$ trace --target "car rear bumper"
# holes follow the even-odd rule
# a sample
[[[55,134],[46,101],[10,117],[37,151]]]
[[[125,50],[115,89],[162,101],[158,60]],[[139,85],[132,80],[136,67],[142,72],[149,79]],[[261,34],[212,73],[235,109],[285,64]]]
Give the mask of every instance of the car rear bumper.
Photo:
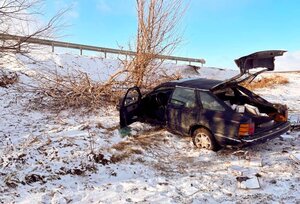
[[[290,129],[290,124],[289,122],[285,122],[267,131],[260,132],[257,134],[255,134],[250,137],[241,139],[242,144],[244,145],[248,145],[262,143],[275,138],[278,137],[286,132]]]
[[[253,135],[241,139],[234,137],[228,137],[221,135],[215,135],[218,142],[221,146],[247,146],[262,143],[275,138],[278,137],[286,132],[290,129],[290,123],[288,122],[284,122],[280,124],[279,124],[274,127],[273,127],[268,130],[262,131]]]

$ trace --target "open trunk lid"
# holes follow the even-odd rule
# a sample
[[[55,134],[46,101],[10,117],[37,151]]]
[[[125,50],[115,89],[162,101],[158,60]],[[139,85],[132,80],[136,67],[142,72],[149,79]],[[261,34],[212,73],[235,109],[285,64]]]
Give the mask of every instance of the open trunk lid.
[[[273,71],[275,66],[274,61],[275,61],[275,57],[280,56],[281,56],[287,51],[281,50],[269,50],[265,51],[262,51],[253,53],[235,60],[235,62],[240,69],[240,74],[237,75],[227,80],[226,80],[212,88],[212,90],[214,90],[227,87],[228,86],[241,83],[247,80],[253,79],[258,75],[263,72],[268,71]],[[255,69],[256,68],[264,68],[252,73],[250,73],[250,69]]]
[[[256,52],[252,54],[245,56],[235,60],[235,62],[240,69],[241,73],[245,73],[252,69],[260,67],[263,68],[267,68],[268,71],[273,71],[274,69],[274,65],[275,57],[277,56],[281,56],[287,51],[279,50],[267,50],[269,51],[264,51]]]

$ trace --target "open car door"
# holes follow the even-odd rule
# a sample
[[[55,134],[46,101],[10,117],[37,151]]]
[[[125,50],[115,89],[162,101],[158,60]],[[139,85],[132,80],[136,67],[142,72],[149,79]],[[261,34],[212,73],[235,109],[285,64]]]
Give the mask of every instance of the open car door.
[[[279,50],[269,50],[265,51],[262,51],[253,53],[235,60],[235,62],[240,69],[240,74],[229,79],[224,81],[221,83],[212,88],[214,90],[225,87],[229,85],[242,83],[243,82],[247,80],[252,80],[258,75],[263,72],[268,71],[273,71],[275,66],[274,62],[276,56],[281,56],[287,51]],[[264,68],[256,72],[250,73],[250,70],[257,68]]]
[[[138,120],[140,112],[140,110],[141,100],[142,96],[139,88],[135,86],[127,90],[127,91],[124,97],[121,102],[120,107],[120,127],[122,128],[127,126]]]

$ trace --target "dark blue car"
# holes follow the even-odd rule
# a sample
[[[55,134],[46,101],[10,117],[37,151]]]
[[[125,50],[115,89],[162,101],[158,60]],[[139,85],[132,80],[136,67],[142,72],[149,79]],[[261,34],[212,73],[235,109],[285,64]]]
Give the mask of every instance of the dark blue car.
[[[196,147],[217,150],[220,146],[235,145],[240,145],[242,146],[256,143],[260,143],[279,136],[289,130],[290,124],[287,120],[288,115],[287,106],[285,105],[271,103],[240,85],[244,81],[252,79],[264,71],[269,71],[274,70],[274,57],[283,55],[284,51],[275,50],[254,53],[236,60],[236,64],[240,67],[241,73],[237,76],[225,81],[214,80],[202,78],[184,79],[164,83],[158,86],[149,93],[142,95],[138,87],[133,87],[129,89],[121,101],[120,108],[120,126],[124,127],[136,121],[146,122],[148,123],[165,126],[169,131],[182,135],[187,135],[191,136]],[[250,73],[249,70],[258,67],[264,67],[264,69],[254,73]]]

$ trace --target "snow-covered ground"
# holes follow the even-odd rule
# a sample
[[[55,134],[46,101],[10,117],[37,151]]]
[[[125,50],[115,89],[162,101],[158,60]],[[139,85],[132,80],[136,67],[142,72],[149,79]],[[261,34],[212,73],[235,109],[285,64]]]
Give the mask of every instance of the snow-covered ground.
[[[187,203],[295,203],[300,202],[300,180],[299,165],[290,157],[300,152],[300,132],[290,132],[277,139],[255,146],[242,149],[224,149],[217,152],[196,149],[190,138],[174,135],[164,130],[141,123],[135,123],[130,128],[130,136],[126,136],[118,127],[119,121],[118,113],[114,107],[99,107],[99,113],[82,114],[71,111],[65,111],[58,114],[45,110],[34,110],[30,105],[31,94],[19,94],[13,86],[8,88],[0,88],[0,203]],[[40,58],[39,62],[29,63],[28,59],[21,59],[20,64],[14,63],[1,65],[6,69],[18,70],[22,81],[29,81],[27,76],[39,70],[46,68],[67,70],[75,67],[87,72],[95,80],[102,80],[120,66],[117,61],[93,57],[83,57],[67,54],[62,55],[50,53],[34,56]],[[300,93],[297,89],[300,85],[300,74],[281,74],[289,79],[289,84],[256,91],[267,99],[288,104],[293,120],[297,120],[300,113]],[[224,79],[233,75],[238,71],[227,71],[210,68],[201,68],[196,71],[193,67],[168,65],[166,69],[172,72],[179,71],[184,77],[195,76]],[[258,179],[260,185],[260,189],[242,189],[237,186],[241,174]]]

